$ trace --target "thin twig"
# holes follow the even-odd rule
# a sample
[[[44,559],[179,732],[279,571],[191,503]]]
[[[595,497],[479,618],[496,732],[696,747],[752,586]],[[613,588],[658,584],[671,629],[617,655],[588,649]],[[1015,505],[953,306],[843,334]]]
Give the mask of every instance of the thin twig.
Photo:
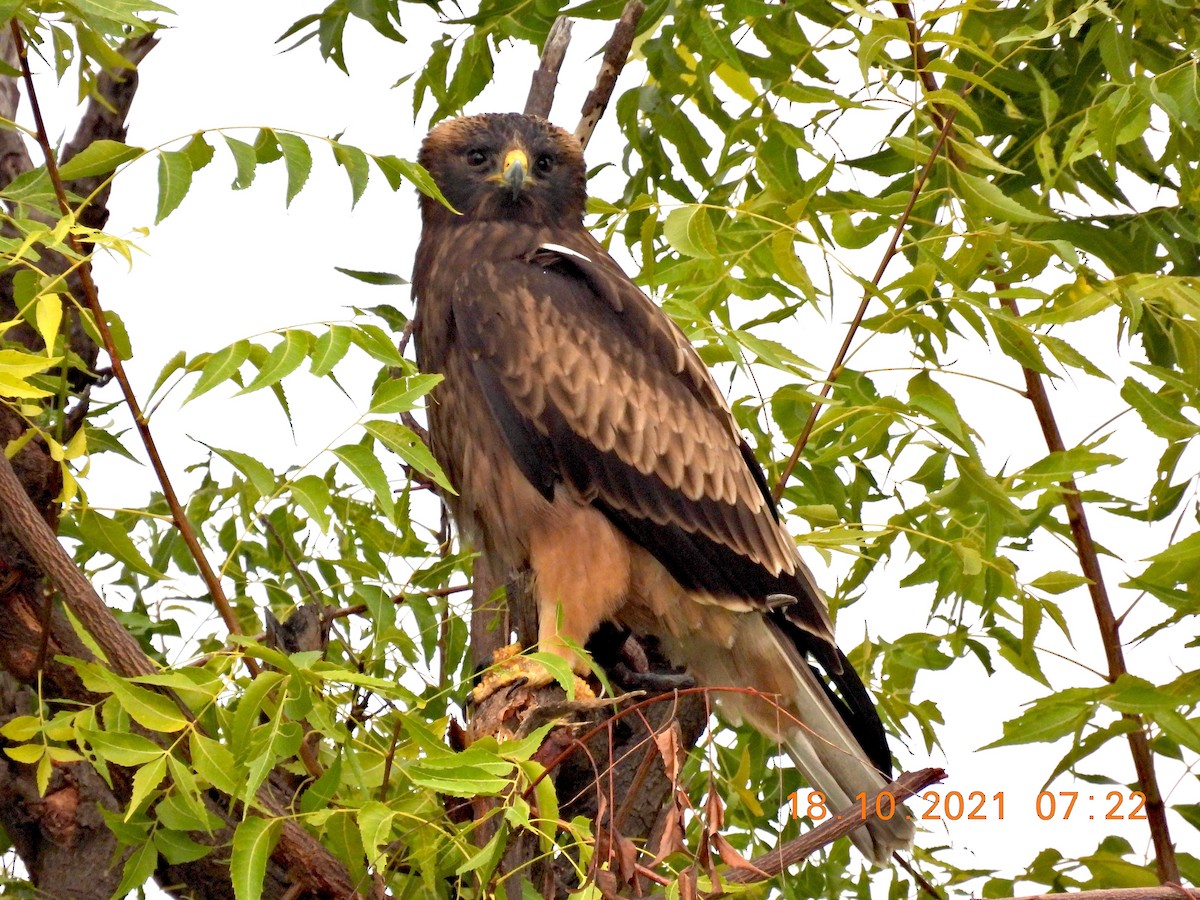
[[[877,818],[882,804],[876,801],[885,796],[894,802],[892,809],[898,812],[903,801],[930,785],[944,780],[947,772],[938,768],[927,768],[903,774],[862,803],[857,803],[836,813],[819,826],[750,861],[763,875],[744,869],[737,869],[723,876],[725,882],[746,884],[761,881],[779,874],[789,867],[802,861],[817,850]]]
[[[956,116],[957,108],[953,108],[945,118],[937,139],[921,172],[910,193],[908,201],[893,230],[890,243],[881,260],[871,283],[871,288],[866,291],[851,322],[834,362],[821,388],[818,401],[813,404],[800,435],[772,493],[774,501],[778,503],[808,441],[820,411],[834,384],[841,373],[852,342],[862,322],[871,299],[880,282],[887,267],[898,252],[900,238],[924,186],[945,143]]]
[[[558,82],[559,74],[570,42],[572,23],[568,17],[559,16],[554,21],[547,36],[538,68],[534,73],[524,109],[524,114],[549,118]]]
[[[617,79],[625,65],[636,33],[637,25],[646,8],[640,0],[628,0],[607,44],[602,64],[594,87],[585,99],[581,112],[581,118],[574,135],[584,149],[587,145],[614,92]]]
[[[395,595],[391,598],[391,602],[396,605],[404,604],[410,596],[437,598],[472,590],[474,585],[469,581],[467,584],[446,586],[425,591],[411,592],[403,592]],[[368,606],[364,604],[357,604],[352,606],[328,610],[324,614],[326,618],[331,620],[356,615],[360,615],[368,611]]]
[[[1060,481],[1065,509],[1082,572],[1086,579],[1107,661],[1107,681],[1114,682],[1128,671],[1124,658],[1118,623],[1114,615],[1080,492],[1073,477]],[[1142,718],[1135,713],[1125,712],[1121,717],[1137,726],[1127,734],[1139,786],[1146,797],[1145,808],[1155,852],[1158,877],[1165,883],[1179,881],[1180,875],[1150,748]],[[1022,366],[1028,397],[1033,406],[1047,446],[1051,452],[1065,452],[1065,447],[1041,374]],[[1015,318],[1021,315],[1014,299],[1001,297],[1000,302]]]
[[[239,635],[242,630],[216,575],[209,563],[173,487],[124,367],[100,303],[89,265],[85,264],[77,268],[84,298],[111,362],[111,366],[155,472],[176,526],[198,568],[216,607],[230,632]],[[36,136],[46,161],[46,167],[62,214],[67,217],[72,214],[39,104],[25,45],[18,21],[13,19],[10,26],[36,127]],[[67,240],[73,252],[84,256],[80,243],[73,234],[68,233]],[[253,674],[257,674],[258,666],[251,658],[245,657],[245,662]]]

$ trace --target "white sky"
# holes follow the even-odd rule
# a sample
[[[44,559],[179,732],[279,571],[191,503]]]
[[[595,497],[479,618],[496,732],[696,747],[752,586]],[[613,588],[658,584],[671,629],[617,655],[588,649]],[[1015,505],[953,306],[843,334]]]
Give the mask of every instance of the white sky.
[[[130,237],[135,227],[151,227],[131,272],[118,260],[96,265],[103,303],[123,316],[137,354],[128,366],[139,396],[145,398],[163,363],[181,347],[190,355],[280,327],[343,318],[348,304],[411,306],[406,288],[367,287],[333,270],[334,266],[409,274],[419,226],[414,191],[388,191],[376,172],[364,198],[352,212],[346,176],[316,144],[313,178],[288,210],[284,208],[284,173],[280,163],[260,169],[252,189],[232,193],[233,162],[216,140],[217,156],[177,212],[154,228],[156,159],[144,159],[117,179],[109,231]],[[326,136],[344,132],[344,140],[368,151],[413,158],[424,129],[412,122],[410,91],[390,85],[419,66],[431,40],[417,26],[423,11],[406,6],[406,47],[376,40],[357,22],[348,28],[350,79],[321,61],[313,45],[280,55],[273,41],[309,4],[278,5],[211,0],[178,4],[180,13],[142,67],[141,84],[131,118],[129,143],[153,147],[206,127],[267,126]],[[944,750],[927,757],[919,740],[897,748],[904,768],[941,765],[951,772],[941,791],[1006,793],[1005,821],[961,821],[918,838],[926,846],[953,843],[959,864],[1012,872],[1050,845],[1069,855],[1089,852],[1104,834],[1121,833],[1137,848],[1148,846],[1144,823],[1101,822],[1109,788],[1057,781],[1054,790],[1077,790],[1098,800],[1067,821],[1041,822],[1032,811],[1039,787],[1067,745],[1039,745],[975,752],[1000,736],[1000,725],[1045,689],[1017,675],[987,677],[978,664],[921,676],[918,695],[936,698],[947,724],[939,731]],[[163,404],[151,422],[167,465],[186,495],[185,466],[205,453],[198,441],[255,454],[279,471],[333,443],[362,413],[329,383],[298,375],[286,382],[293,405],[295,438],[269,393],[233,399],[221,389],[182,409],[178,405],[191,383]],[[1024,465],[1045,453],[1027,401],[983,385],[949,384],[969,419],[996,426],[987,435],[990,462]],[[896,586],[909,565],[900,564],[876,581],[868,599],[847,610],[837,625],[843,647],[857,643],[864,630],[887,639],[926,629],[927,594]],[[1052,392],[1068,446],[1109,417],[1126,366],[1114,352],[1113,321],[1086,323],[1112,372],[1113,387],[1077,375]],[[608,31],[580,22],[553,118],[572,128],[596,67],[585,58],[599,47]],[[97,458],[86,485],[97,506],[138,505],[149,486],[149,474],[107,454]],[[1097,536],[1126,555],[1127,564],[1104,561],[1113,589],[1166,542],[1162,534],[1100,517]],[[520,47],[499,57],[497,81],[469,111],[520,109],[536,54]],[[1076,650],[1046,631],[1042,642],[1099,669],[1104,659],[1084,592],[1060,597],[1071,619]],[[851,286],[827,324],[791,335],[790,346],[825,370],[859,296]],[[1198,651],[1182,651],[1179,638],[1127,650],[1131,672],[1164,681],[1198,664]],[[1194,775],[1177,786],[1182,767],[1161,761],[1160,780],[1172,803],[1200,801]],[[620,160],[621,149],[610,111],[588,152],[589,164]],[[1084,768],[1133,778],[1126,745],[1116,742]],[[1024,581],[1048,570],[1075,568],[1069,552],[1059,548],[1022,562]],[[1044,666],[1056,688],[1098,683],[1075,667],[1046,656]],[[1158,455],[1160,444],[1119,437],[1112,452]],[[74,129],[70,103],[49,108],[51,133]],[[1171,824],[1181,849],[1196,848],[1195,831],[1173,815]],[[1144,600],[1128,633],[1133,635],[1162,611]],[[1000,360],[994,376],[1019,386],[1019,370]],[[1128,493],[1145,492],[1133,471],[1123,475]],[[1113,590],[1118,614],[1131,601],[1127,591]],[[832,576],[812,554],[819,579],[832,586]],[[362,368],[357,396],[364,399],[369,370]],[[877,248],[861,255],[874,269]],[[132,432],[125,443],[140,457]],[[876,364],[893,352],[880,346]],[[901,355],[892,364],[912,365]]]

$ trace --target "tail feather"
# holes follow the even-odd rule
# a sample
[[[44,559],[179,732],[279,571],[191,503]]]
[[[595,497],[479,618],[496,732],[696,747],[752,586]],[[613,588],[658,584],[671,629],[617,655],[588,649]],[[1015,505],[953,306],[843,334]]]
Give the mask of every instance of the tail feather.
[[[803,726],[792,725],[780,737],[789,755],[813,787],[824,795],[828,809],[834,811],[855,806],[859,793],[871,797],[890,781],[890,759],[885,771],[861,747],[832,701],[838,700],[807,665],[788,659],[796,675],[796,689],[787,700]],[[877,819],[850,834],[850,838],[862,853],[876,865],[885,865],[894,851],[911,849],[915,829],[906,808],[897,803],[893,815],[887,820]]]
[[[736,684],[779,695],[786,715],[764,700],[738,694],[724,694],[720,701],[722,709],[781,743],[814,790],[823,793],[829,811],[853,807],[860,792],[872,797],[890,781],[891,763],[882,724],[860,679],[840,650],[834,655],[807,647],[778,622],[748,615],[731,651],[686,660],[689,669],[702,682],[710,684]],[[885,865],[894,851],[910,849],[915,831],[907,810],[898,803],[890,820],[876,819],[851,834],[851,840],[875,865]],[[827,681],[805,659],[806,653],[813,655],[827,673]]]

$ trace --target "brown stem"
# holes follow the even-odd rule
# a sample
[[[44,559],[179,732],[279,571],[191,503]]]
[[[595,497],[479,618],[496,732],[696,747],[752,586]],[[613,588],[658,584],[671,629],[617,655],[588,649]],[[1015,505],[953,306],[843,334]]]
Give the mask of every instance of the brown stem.
[[[1088,579],[1088,588],[1107,660],[1107,680],[1112,683],[1127,673],[1118,624],[1112,608],[1082,499],[1074,478],[1068,478],[1060,482],[1068,520],[1083,575]],[[1139,785],[1146,798],[1145,809],[1155,850],[1157,873],[1163,883],[1180,881],[1179,867],[1171,840],[1163,801],[1157,780],[1152,753],[1141,716],[1125,712],[1122,717],[1137,726],[1127,735]],[[1065,452],[1065,446],[1041,375],[1030,368],[1023,367],[1027,395],[1033,406],[1047,446],[1051,452]],[[1020,316],[1016,301],[1010,298],[1001,298],[1002,305],[1015,317]]]
[[[646,7],[640,0],[628,0],[607,44],[601,67],[594,87],[585,99],[581,112],[581,119],[575,131],[575,135],[582,147],[586,147],[597,124],[605,111],[613,93],[619,75],[626,63],[636,32],[637,25]]]
[[[939,88],[932,72],[928,69],[929,57],[919,33],[911,5],[906,2],[893,2],[892,5],[897,15],[906,25],[913,54],[913,58],[916,75],[927,93],[936,92]],[[940,129],[947,114],[943,106],[935,103],[930,110],[934,125]]]
[[[817,850],[841,837],[849,834],[866,823],[878,817],[881,804],[875,801],[884,796],[889,796],[897,809],[900,803],[931,784],[944,780],[947,772],[938,768],[928,768],[916,771],[904,773],[864,802],[855,804],[837,813],[819,826],[752,860],[751,865],[763,874],[747,869],[736,869],[723,877],[727,883],[754,883],[779,874],[789,867],[802,861]]]
[[[558,82],[559,75],[571,37],[571,20],[563,15],[555,19],[548,34],[543,50],[539,66],[533,75],[530,89],[524,109],[524,114],[549,118]]]
[[[78,270],[85,300],[111,361],[111,366],[158,479],[175,524],[196,564],[218,610],[230,632],[240,634],[242,630],[214,571],[209,564],[196,535],[179,501],[158,451],[155,441],[143,414],[106,321],[89,265],[83,264]],[[35,123],[37,139],[45,158],[47,170],[61,211],[64,216],[71,215],[71,210],[59,172],[55,154],[50,143],[34,85],[25,45],[17,19],[12,19],[10,26]],[[68,243],[74,252],[83,256],[82,248],[74,235],[68,234]],[[258,666],[251,658],[244,659],[252,674],[257,674]]]
[[[864,317],[874,291],[869,289],[864,294],[832,366],[821,388],[818,401],[813,404],[800,435],[772,493],[774,503],[778,503],[785,487],[810,437],[818,415],[834,384],[841,373],[853,339]],[[894,227],[889,245],[882,258],[871,282],[872,288],[877,289],[887,267],[898,252],[900,238],[924,186],[946,141],[957,112],[955,107],[944,119],[935,144],[911,191],[906,205]]]
[[[0,452],[0,523],[18,542],[43,574],[47,576],[63,597],[66,604],[103,649],[113,670],[125,677],[148,675],[157,671],[136,641],[116,620],[90,583],[74,564],[28,497],[7,457]]]

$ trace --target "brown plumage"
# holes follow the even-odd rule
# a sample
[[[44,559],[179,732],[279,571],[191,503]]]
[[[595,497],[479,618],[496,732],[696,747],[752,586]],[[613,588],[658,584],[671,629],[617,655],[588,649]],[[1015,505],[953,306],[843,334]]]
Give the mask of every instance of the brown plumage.
[[[539,611],[539,645],[580,665],[561,637],[581,645],[606,620],[659,639],[670,657],[703,684],[743,686],[779,696],[782,712],[768,701],[723,694],[721,708],[781,743],[833,809],[850,804],[861,790],[871,794],[884,785],[891,763],[883,728],[861,681],[835,643],[824,599],[777,516],[763,476],[714,381],[678,327],[642,293],[584,227],[585,169],[580,146],[568,133],[538,118],[510,114],[467,117],[440,124],[425,138],[419,158],[459,215],[422,196],[423,229],[414,271],[415,335],[420,368],[445,375],[428,406],[432,450],[459,494],[449,501],[461,531],[505,568],[530,567]],[[877,864],[911,842],[912,828],[902,815],[854,833],[855,843]]]

